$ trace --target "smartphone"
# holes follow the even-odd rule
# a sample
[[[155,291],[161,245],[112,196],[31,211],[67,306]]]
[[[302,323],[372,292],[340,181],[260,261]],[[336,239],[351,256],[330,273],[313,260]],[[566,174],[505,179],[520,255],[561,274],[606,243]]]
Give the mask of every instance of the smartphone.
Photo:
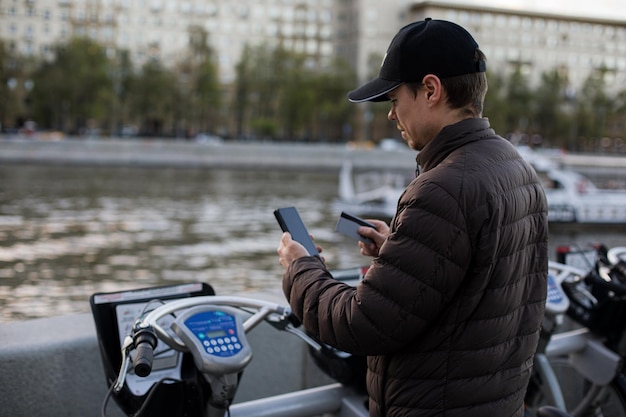
[[[370,239],[365,237],[361,236],[358,232],[359,227],[363,226],[370,227],[376,229],[375,225],[360,218],[356,216],[350,214],[346,212],[342,212],[338,220],[335,230],[336,231],[354,239],[362,241],[365,243],[373,243]]]
[[[289,232],[294,240],[302,244],[311,256],[320,256],[316,246],[312,239],[297,210],[295,207],[287,207],[274,210],[274,214],[283,232]]]

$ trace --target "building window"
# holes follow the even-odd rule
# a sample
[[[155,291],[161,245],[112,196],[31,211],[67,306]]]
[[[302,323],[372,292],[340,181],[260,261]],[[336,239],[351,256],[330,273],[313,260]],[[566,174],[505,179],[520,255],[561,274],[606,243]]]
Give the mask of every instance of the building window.
[[[547,28],[551,31],[557,31],[558,29],[558,23],[554,20],[548,20],[547,24]]]
[[[290,37],[293,36],[294,32],[293,25],[289,23],[286,24],[282,26],[282,32],[286,37]]]
[[[314,40],[308,40],[307,43],[306,48],[306,52],[309,54],[315,54],[318,50],[318,43]]]
[[[32,43],[26,43],[24,46],[23,51],[24,49],[24,54],[28,56],[33,55],[35,49]]]
[[[266,35],[271,37],[279,35],[278,34],[278,28],[276,24],[270,24],[266,26]]]
[[[534,40],[533,35],[531,32],[523,32],[521,37],[522,45],[526,46],[530,46],[534,44]]]
[[[332,34],[332,30],[330,26],[326,25],[322,27],[322,28],[320,31],[320,37],[323,39],[327,40],[331,38]]]
[[[537,18],[535,19],[534,20],[534,27],[539,30],[544,30],[546,26],[545,21],[545,20],[541,18]]]

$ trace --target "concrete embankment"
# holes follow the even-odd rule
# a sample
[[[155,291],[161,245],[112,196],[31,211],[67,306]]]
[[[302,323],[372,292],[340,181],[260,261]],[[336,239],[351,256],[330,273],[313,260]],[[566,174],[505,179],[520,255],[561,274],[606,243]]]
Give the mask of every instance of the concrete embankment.
[[[388,169],[413,170],[416,164],[415,160],[416,152],[406,148],[395,150],[385,150],[378,148],[349,147],[344,144],[314,144],[258,142],[226,142],[218,144],[210,144],[170,139],[75,139],[50,141],[18,138],[14,139],[0,139],[0,164],[22,163],[73,165],[129,166],[156,167],[265,169],[338,171],[345,161],[351,161],[355,169],[382,170]],[[545,153],[563,166],[586,173],[603,173],[626,169],[626,156],[560,153]]]
[[[14,139],[12,140],[0,140],[0,163],[25,163],[77,165],[98,165],[109,166],[124,165],[193,168],[285,169],[338,171],[345,160],[351,160],[355,168],[384,169],[394,168],[403,169],[414,169],[416,153],[407,148],[402,151],[386,151],[379,149],[350,148],[345,145],[244,142],[227,142],[215,145],[173,140],[114,140],[110,139],[45,141]]]

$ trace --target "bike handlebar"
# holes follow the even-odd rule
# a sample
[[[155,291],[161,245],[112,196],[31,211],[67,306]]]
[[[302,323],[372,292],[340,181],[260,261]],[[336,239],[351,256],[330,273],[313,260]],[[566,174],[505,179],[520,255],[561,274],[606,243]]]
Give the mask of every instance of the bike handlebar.
[[[583,278],[587,273],[586,271],[579,268],[573,266],[552,261],[549,261],[549,270],[555,274],[553,276],[560,286],[561,285],[573,277],[576,278]]]
[[[156,308],[137,320],[133,326],[132,337],[127,336],[122,347],[122,362],[117,380],[114,386],[117,393],[123,386],[130,360],[130,352],[133,348],[136,352],[131,364],[137,376],[144,377],[151,373],[154,356],[154,350],[159,339],[173,349],[184,352],[191,351],[182,340],[172,332],[167,331],[159,324],[159,320],[176,312],[198,306],[228,306],[238,308],[251,314],[242,324],[244,333],[247,333],[257,325],[264,320],[280,330],[286,331],[297,336],[316,349],[320,350],[321,346],[304,332],[295,327],[290,308],[276,303],[263,300],[232,296],[198,296],[171,301]],[[257,311],[248,311],[250,309]]]
[[[612,264],[616,264],[620,262],[621,259],[622,261],[622,256],[626,256],[626,247],[616,247],[609,249],[607,252],[607,257],[608,261]]]
[[[154,349],[157,343],[157,338],[152,328],[147,327],[138,329],[134,334],[133,339],[135,350],[135,355],[133,361],[133,367],[136,374],[141,377],[145,377],[151,374],[154,356]]]
[[[140,327],[149,327],[153,328],[158,338],[172,348],[179,351],[188,351],[186,345],[180,340],[165,330],[158,324],[158,320],[177,311],[201,305],[216,305],[229,306],[241,308],[254,308],[258,310],[242,324],[246,333],[249,331],[271,314],[275,314],[283,318],[278,320],[286,320],[291,312],[290,308],[279,304],[263,300],[233,296],[201,296],[182,299],[173,301],[159,307],[147,314],[141,321]]]

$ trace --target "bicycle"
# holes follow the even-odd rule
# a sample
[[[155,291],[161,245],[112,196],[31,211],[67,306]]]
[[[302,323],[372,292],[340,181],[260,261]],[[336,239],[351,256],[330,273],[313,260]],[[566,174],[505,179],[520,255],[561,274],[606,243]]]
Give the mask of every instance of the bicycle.
[[[367,417],[366,395],[359,377],[364,377],[364,361],[362,370],[353,368],[355,358],[319,343],[302,331],[288,307],[264,300],[232,296],[216,296],[207,284],[190,283],[181,285],[147,288],[117,293],[98,293],[90,298],[109,390],[102,406],[102,416],[106,416],[108,402],[111,396],[126,415],[138,417],[147,416],[247,417],[316,416]],[[252,359],[252,348],[246,335],[262,322],[268,323],[273,329],[296,336],[315,351],[314,363],[319,364],[325,361],[333,368],[331,376],[338,382],[327,385],[235,404],[234,398],[246,367]]]
[[[574,250],[574,258],[566,256],[568,251],[561,249],[561,256],[565,263],[573,263],[585,270],[584,276],[566,284],[566,289],[573,299],[573,308],[566,314],[574,321],[593,330],[597,334],[602,337],[605,345],[623,358],[626,354],[626,321],[622,318],[626,316],[626,247],[607,248],[604,244],[594,244],[590,250]]]
[[[626,417],[626,379],[623,373],[623,355],[616,351],[614,341],[624,337],[623,315],[612,317],[612,313],[623,308],[623,296],[614,297],[612,291],[624,292],[624,288],[599,275],[595,266],[583,269],[578,267],[550,261],[549,266],[552,289],[561,287],[566,296],[559,312],[547,310],[538,351],[535,357],[535,367],[527,393],[528,414],[532,416],[537,405],[549,404],[568,412],[573,417],[588,416],[603,417]],[[571,330],[563,332],[557,331],[563,324],[563,313],[577,325]]]
[[[102,417],[106,416],[107,404],[111,396],[128,416],[265,417],[305,417],[309,416],[368,417],[367,396],[364,389],[365,361],[319,343],[304,332],[291,314],[289,307],[263,300],[232,296],[216,296],[207,284],[190,283],[181,285],[143,289],[118,293],[94,294],[90,299],[95,320],[109,390],[102,406]],[[339,382],[324,386],[240,403],[233,402],[246,366],[251,362],[252,350],[246,335],[262,322],[269,323],[273,329],[296,336],[309,346],[317,365]],[[544,407],[536,413],[540,417],[568,417],[553,407]],[[351,275],[344,272],[335,274],[343,280]],[[363,269],[354,269],[356,276],[363,274]]]

